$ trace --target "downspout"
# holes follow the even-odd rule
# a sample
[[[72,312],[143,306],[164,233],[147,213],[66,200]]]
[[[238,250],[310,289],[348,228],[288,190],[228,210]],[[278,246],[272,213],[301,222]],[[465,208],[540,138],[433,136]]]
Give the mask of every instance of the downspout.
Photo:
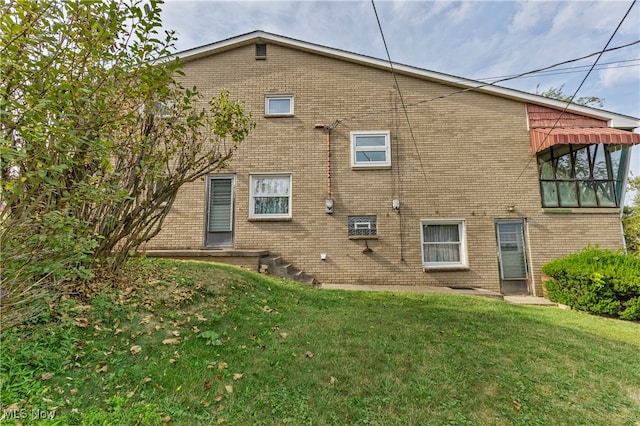
[[[325,129],[326,133],[326,166],[327,188],[327,196],[325,202],[325,213],[329,214],[333,214],[333,205],[331,181],[331,133],[332,125],[327,125],[317,124],[313,127],[320,129],[319,128]]]

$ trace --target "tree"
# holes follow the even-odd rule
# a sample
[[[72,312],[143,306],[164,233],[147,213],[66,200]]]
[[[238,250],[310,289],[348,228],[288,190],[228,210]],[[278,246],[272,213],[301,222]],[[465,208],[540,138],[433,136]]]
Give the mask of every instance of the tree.
[[[538,92],[539,84],[536,88],[536,94],[542,96],[553,99],[559,100],[564,102],[576,104],[586,106],[590,106],[594,105],[598,107],[604,107],[605,98],[593,97],[582,97],[571,99],[571,95],[563,93],[564,84],[557,88],[552,87],[540,93]]]
[[[635,253],[640,253],[640,176],[635,177],[630,179],[628,185],[630,190],[635,191],[635,193],[632,206],[624,206],[622,220],[626,245],[628,252]]]
[[[171,31],[159,37],[161,2],[157,0],[84,1],[72,2],[60,0],[20,0],[3,4],[0,23],[0,170],[2,181],[0,192],[0,237],[3,245],[0,254],[2,304],[26,305],[46,287],[77,279],[89,279],[96,270],[116,270],[126,261],[128,253],[157,234],[180,187],[224,166],[254,126],[250,116],[225,90],[207,105],[196,88],[185,88],[180,85],[180,63],[170,55],[175,39]]]

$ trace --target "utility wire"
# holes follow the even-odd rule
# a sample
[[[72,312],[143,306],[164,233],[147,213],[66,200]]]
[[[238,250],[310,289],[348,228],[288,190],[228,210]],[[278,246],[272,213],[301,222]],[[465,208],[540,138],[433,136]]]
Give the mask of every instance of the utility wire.
[[[618,24],[616,28],[610,37],[605,46],[599,54],[591,67],[572,96],[571,96],[566,105],[562,111],[558,116],[553,125],[538,146],[542,146],[548,138],[550,134],[557,125],[561,118],[567,110],[595,67],[600,59],[607,49],[622,24],[625,20],[636,3],[637,0],[633,0],[629,8],[623,17]]]
[[[567,74],[574,73],[582,73],[585,69],[590,67],[590,65],[579,66],[558,68],[554,70],[541,71],[535,75],[528,75],[520,77],[522,78],[531,78],[540,75],[546,76],[551,75]],[[601,63],[597,65],[596,69],[600,70],[605,69],[613,69],[640,66],[640,57],[637,59],[633,59]],[[510,75],[506,75],[491,77],[473,78],[473,80],[484,82],[488,82],[494,80],[500,80],[500,79],[513,77],[516,76],[512,74]],[[639,62],[638,64],[631,64],[621,65],[630,62]],[[615,65],[617,66],[605,67],[607,65]]]
[[[637,0],[633,0],[629,8],[619,23],[607,42],[604,48],[599,52],[598,56],[591,67],[574,93],[568,101],[565,107],[558,116],[553,125],[546,134],[544,139],[538,145],[531,156],[529,160],[520,173],[514,182],[513,188],[533,160],[533,159],[537,157],[537,148],[543,145],[557,125],[563,115],[571,104],[573,100],[585,82],[603,54],[606,52],[609,45],[624,21],[625,21],[630,12],[635,5]]]
[[[391,57],[389,51],[375,4],[374,0],[371,0],[371,2],[385,49],[390,67],[391,71],[404,113],[405,117],[415,149],[421,170],[425,179],[425,183],[428,180],[427,177],[420,154],[415,136],[412,128],[407,109],[397,78]]]
[[[640,43],[640,39],[629,43],[589,54],[576,58],[567,60],[534,70],[521,73],[510,76],[488,83],[483,83],[476,86],[470,87],[452,92],[448,94],[438,96],[433,98],[421,100],[406,105],[406,107],[411,107],[435,101],[459,94],[487,87],[495,86],[499,83],[516,79],[538,73],[563,65],[586,59],[597,55],[601,55],[604,52],[609,52],[629,47]],[[336,120],[335,124],[361,117],[385,113],[389,113],[391,109],[386,108],[382,109],[372,110],[341,118]],[[459,83],[465,83],[469,81],[468,79],[464,80],[453,81]]]

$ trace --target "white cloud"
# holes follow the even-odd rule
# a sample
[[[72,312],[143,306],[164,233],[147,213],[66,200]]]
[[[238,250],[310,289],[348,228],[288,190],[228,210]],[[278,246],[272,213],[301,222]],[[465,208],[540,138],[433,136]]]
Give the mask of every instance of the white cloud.
[[[618,84],[622,84],[628,82],[636,82],[636,85],[640,80],[640,66],[636,64],[635,66],[621,67],[615,67],[614,65],[610,65],[599,73],[600,81],[604,87],[611,87]],[[640,98],[640,93],[635,93]]]

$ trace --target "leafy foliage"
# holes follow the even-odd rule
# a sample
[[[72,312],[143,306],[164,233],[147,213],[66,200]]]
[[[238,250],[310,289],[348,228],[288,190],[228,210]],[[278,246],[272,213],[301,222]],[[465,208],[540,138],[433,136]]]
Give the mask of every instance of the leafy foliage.
[[[570,306],[575,309],[592,312],[597,314],[613,316],[628,320],[640,320],[640,257],[636,255],[626,255],[620,252],[615,252],[593,248],[587,248],[581,251],[551,262],[543,266],[542,271],[553,279],[545,282],[550,300]]]
[[[635,194],[632,206],[625,206],[623,212],[622,221],[626,245],[628,252],[640,253],[640,175],[629,180],[628,186],[630,190],[635,191]]]
[[[559,100],[564,102],[576,104],[585,106],[589,106],[594,105],[598,107],[603,107],[606,99],[592,96],[585,96],[572,99],[572,95],[568,95],[563,92],[564,85],[562,85],[558,88],[550,87],[550,88],[540,93],[538,91],[538,87],[536,87],[536,94],[549,98]]]
[[[225,90],[207,104],[196,88],[185,88],[179,83],[181,64],[170,56],[174,40],[173,32],[160,35],[160,1],[121,0],[112,2],[41,0],[3,2],[0,23],[0,169],[2,179],[0,225],[3,306],[12,306],[31,296],[70,280],[91,278],[95,269],[117,271],[126,260],[128,253],[157,234],[180,186],[224,166],[253,126],[250,116]]]

